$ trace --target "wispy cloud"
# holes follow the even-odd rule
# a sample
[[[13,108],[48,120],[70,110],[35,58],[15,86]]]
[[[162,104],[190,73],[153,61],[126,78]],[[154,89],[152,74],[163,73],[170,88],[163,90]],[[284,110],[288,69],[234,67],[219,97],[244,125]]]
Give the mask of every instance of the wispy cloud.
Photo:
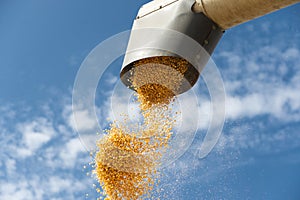
[[[0,174],[0,199],[16,199],[20,200],[35,199],[81,199],[92,186],[93,180],[85,175],[82,167],[90,161],[89,155],[83,147],[77,135],[72,129],[67,121],[62,122],[56,119],[62,113],[50,113],[56,115],[50,117],[45,113],[39,117],[30,117],[29,112],[25,120],[18,118],[13,113],[19,112],[16,106],[1,106],[1,110],[6,110],[6,114],[0,115],[1,126],[0,143],[1,147],[0,162],[1,173]]]
[[[72,112],[70,116],[69,115],[68,123],[73,129],[78,131],[79,132],[83,131],[94,130],[97,125],[97,122],[93,117],[91,112],[87,110],[81,109],[83,110],[77,109],[76,109],[72,111],[75,112],[76,112],[76,121]]]
[[[224,76],[225,84],[227,91],[227,104],[226,102],[227,117],[231,119],[237,119],[243,117],[249,117],[251,118],[262,115],[272,115],[284,121],[298,121],[300,114],[300,96],[298,92],[300,88],[300,74],[297,68],[298,68],[300,60],[300,50],[294,47],[286,49],[282,49],[276,46],[265,46],[247,54],[243,54],[237,50],[230,52],[223,52],[216,56],[223,58],[223,66],[222,73]]]
[[[87,190],[88,185],[84,185],[89,182],[84,181],[84,183],[80,180],[72,177],[62,176],[54,176],[46,177],[35,175],[30,175],[24,176],[20,175],[17,179],[13,179],[6,182],[0,181],[1,185],[0,190],[0,195],[1,199],[13,199],[24,200],[35,199],[39,200],[48,199],[77,199],[84,198],[84,195],[78,196],[77,197],[77,193],[84,190]]]
[[[71,139],[70,139],[61,150],[59,154],[60,159],[63,161],[62,164],[64,166],[70,168],[74,168],[75,165],[77,161],[78,155],[82,153],[86,153],[86,151],[81,143],[81,142],[78,137]]]
[[[18,133],[21,137],[19,141],[18,148],[16,148],[16,152],[19,156],[23,158],[29,156],[31,156],[48,142],[54,137],[56,133],[51,123],[45,118],[38,118],[31,121],[17,124],[16,127]]]

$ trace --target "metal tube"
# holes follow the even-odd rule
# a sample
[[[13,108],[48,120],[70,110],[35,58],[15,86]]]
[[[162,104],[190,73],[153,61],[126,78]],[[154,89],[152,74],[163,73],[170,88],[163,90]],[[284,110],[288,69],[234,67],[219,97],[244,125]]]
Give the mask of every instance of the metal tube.
[[[192,7],[196,0],[156,0],[144,5],[139,11],[133,25],[127,49],[120,74],[121,79],[124,84],[132,89],[132,78],[134,75],[134,70],[137,66],[137,62],[145,59],[154,58],[163,61],[159,58],[173,58],[175,63],[176,58],[183,58],[188,62],[187,69],[184,73],[185,83],[179,82],[180,86],[178,91],[173,91],[174,94],[179,94],[188,90],[197,82],[199,75],[209,59],[209,58],[223,34],[223,30],[215,23],[202,13],[196,13],[192,11]],[[165,77],[164,80],[156,80],[156,83],[168,82],[169,77]],[[161,62],[154,65],[161,66],[166,65]],[[150,66],[148,71],[151,72]]]
[[[275,11],[293,4],[300,2],[300,0],[197,0],[193,7],[193,12],[202,12],[209,18],[225,30],[235,26],[259,17]]]

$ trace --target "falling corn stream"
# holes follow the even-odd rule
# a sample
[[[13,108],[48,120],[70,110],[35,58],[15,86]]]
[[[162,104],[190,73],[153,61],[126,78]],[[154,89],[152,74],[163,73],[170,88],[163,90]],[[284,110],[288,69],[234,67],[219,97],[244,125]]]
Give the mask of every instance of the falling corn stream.
[[[162,158],[167,149],[173,134],[173,130],[178,112],[174,112],[174,102],[180,86],[184,78],[184,74],[187,69],[188,63],[185,59],[164,56],[164,57],[147,58],[136,62],[130,72],[132,75],[130,80],[136,92],[136,98],[139,104],[140,111],[143,119],[140,123],[130,123],[128,117],[121,122],[114,121],[106,131],[107,134],[97,142],[98,149],[94,157],[95,166],[93,171],[103,191],[106,200],[134,200],[138,199],[151,198],[152,191],[160,179],[159,168],[162,163]]]

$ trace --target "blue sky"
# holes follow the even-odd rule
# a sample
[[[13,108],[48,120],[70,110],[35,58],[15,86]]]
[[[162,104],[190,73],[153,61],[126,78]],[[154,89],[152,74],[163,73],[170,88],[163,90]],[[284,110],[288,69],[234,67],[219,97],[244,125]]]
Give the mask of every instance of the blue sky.
[[[0,113],[0,199],[6,200],[11,199],[23,200],[28,199],[95,199],[97,195],[94,191],[92,178],[85,174],[90,170],[82,168],[90,161],[90,157],[81,144],[73,128],[71,104],[73,83],[80,65],[91,50],[108,37],[129,29],[139,7],[149,1],[115,1],[111,2],[91,1],[57,1],[43,0],[15,1],[4,0],[0,2]],[[163,195],[168,199],[300,199],[299,187],[300,183],[300,72],[300,4],[290,7],[249,22],[226,31],[212,57],[222,75],[226,91],[226,121],[221,137],[213,151],[205,159],[199,159],[195,153],[199,149],[206,124],[199,126],[199,132],[189,150],[179,159],[164,170],[164,176],[161,186]],[[117,82],[122,60],[118,58],[106,72],[98,87],[96,102],[103,123],[109,115],[108,104],[109,92]],[[208,113],[210,106],[202,79],[196,87],[202,99],[197,109],[201,113]],[[87,115],[82,114],[82,121],[86,126],[91,125]]]

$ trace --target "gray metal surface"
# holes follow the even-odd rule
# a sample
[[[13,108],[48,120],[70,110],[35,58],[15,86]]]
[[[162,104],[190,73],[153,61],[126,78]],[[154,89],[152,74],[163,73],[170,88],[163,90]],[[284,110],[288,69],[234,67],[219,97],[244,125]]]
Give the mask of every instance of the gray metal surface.
[[[131,75],[129,72],[135,61],[145,58],[160,56],[171,56],[185,58],[190,64],[188,70],[185,74],[185,77],[191,85],[180,88],[180,94],[191,88],[196,82],[200,73],[206,64],[210,56],[217,44],[224,31],[202,13],[195,13],[192,11],[192,7],[196,0],[166,0],[162,1],[153,1],[145,5],[141,8],[133,25],[132,30],[120,75],[122,82],[127,86],[131,86],[129,79]],[[201,45],[202,49],[197,48],[194,43]]]

